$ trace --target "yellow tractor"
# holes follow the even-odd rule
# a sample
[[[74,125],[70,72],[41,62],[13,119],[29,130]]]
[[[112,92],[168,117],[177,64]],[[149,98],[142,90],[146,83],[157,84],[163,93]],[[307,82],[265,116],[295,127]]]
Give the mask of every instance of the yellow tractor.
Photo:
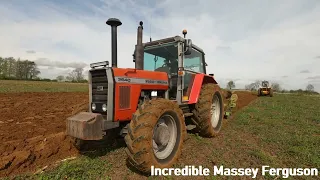
[[[262,85],[258,90],[258,96],[268,96],[272,97],[273,95],[273,91],[271,87],[269,86],[269,82],[267,81],[262,81]]]

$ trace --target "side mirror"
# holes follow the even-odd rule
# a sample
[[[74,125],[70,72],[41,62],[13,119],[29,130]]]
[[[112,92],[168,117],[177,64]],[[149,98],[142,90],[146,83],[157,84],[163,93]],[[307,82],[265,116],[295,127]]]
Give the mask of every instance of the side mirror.
[[[185,39],[184,46],[184,54],[186,55],[190,55],[191,53],[191,51],[190,51],[192,47],[192,43],[191,39]]]
[[[184,54],[187,55],[191,55],[191,51],[189,49],[185,51]]]
[[[209,76],[214,76],[214,74],[209,74]]]

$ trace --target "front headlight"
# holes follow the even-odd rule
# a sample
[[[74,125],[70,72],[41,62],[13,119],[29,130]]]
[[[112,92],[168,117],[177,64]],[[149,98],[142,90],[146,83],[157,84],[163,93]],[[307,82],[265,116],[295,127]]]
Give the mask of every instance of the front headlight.
[[[96,105],[93,103],[92,102],[91,108],[92,110],[96,110]]]
[[[107,105],[105,104],[102,105],[102,109],[105,113],[107,110]]]

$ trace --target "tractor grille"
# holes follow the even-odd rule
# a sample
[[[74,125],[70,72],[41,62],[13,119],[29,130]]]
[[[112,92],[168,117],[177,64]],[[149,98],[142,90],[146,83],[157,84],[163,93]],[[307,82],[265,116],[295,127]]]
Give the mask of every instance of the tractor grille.
[[[91,71],[92,85],[92,102],[96,102],[107,103],[108,97],[108,81],[105,68],[100,70],[97,70]]]
[[[120,87],[120,91],[119,102],[120,100],[119,108],[121,109],[125,109],[130,108],[130,96],[131,92],[130,94],[131,87],[129,86],[120,86],[119,89]]]

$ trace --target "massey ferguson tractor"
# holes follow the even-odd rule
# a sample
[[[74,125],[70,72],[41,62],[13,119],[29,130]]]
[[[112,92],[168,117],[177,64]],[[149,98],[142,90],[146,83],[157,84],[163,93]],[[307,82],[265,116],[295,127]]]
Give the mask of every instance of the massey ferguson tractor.
[[[110,68],[108,61],[90,64],[92,70],[89,70],[89,111],[77,114],[67,119],[67,134],[75,139],[78,145],[85,141],[94,141],[101,140],[115,129],[120,129],[119,135],[124,137],[127,146],[126,151],[130,164],[144,173],[150,173],[152,165],[159,168],[170,167],[176,162],[181,153],[182,146],[187,134],[187,129],[193,130],[205,137],[213,137],[220,131],[224,114],[224,104],[221,90],[212,73],[207,75],[206,69],[205,54],[202,49],[192,43],[191,39],[186,39],[187,30],[183,30],[183,37],[178,36],[142,43],[143,24],[141,21],[137,31],[137,41],[133,57],[135,68],[117,68],[117,27],[122,24],[119,19],[111,18],[105,23],[111,26],[112,59]]]
[[[261,86],[258,90],[258,96],[268,96],[272,97],[273,95],[273,89],[269,86],[269,82],[267,81],[262,81]]]

